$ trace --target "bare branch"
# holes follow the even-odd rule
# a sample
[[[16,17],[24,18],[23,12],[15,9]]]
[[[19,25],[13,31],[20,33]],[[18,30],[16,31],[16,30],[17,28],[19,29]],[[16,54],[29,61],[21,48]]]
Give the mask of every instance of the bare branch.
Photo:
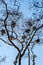
[[[13,46],[13,45],[7,42],[1,38],[0,39],[1,40],[7,44],[11,46]]]
[[[35,30],[30,40],[24,50],[22,54],[22,57],[30,44],[37,31],[43,27],[43,24]]]

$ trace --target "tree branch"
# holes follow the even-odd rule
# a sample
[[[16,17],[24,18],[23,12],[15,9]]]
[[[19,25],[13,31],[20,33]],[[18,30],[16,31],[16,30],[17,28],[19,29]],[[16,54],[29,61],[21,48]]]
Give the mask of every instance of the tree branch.
[[[39,29],[43,27],[43,24],[35,30],[29,42],[25,48],[22,54],[22,57],[30,44],[34,36]]]
[[[11,46],[13,46],[13,45],[7,42],[1,38],[0,39],[1,40],[7,44]]]

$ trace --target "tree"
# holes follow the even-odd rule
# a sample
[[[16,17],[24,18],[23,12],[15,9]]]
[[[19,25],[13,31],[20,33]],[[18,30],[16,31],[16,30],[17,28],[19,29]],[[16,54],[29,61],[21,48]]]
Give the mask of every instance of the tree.
[[[39,43],[42,43],[40,41],[39,35],[37,33],[40,33],[40,30],[42,30],[43,29],[43,24],[40,24],[42,19],[43,19],[43,14],[42,14],[42,11],[41,11],[38,13],[38,17],[37,17],[37,13],[36,12],[38,12],[39,10],[37,11],[37,9],[39,9],[39,8],[43,8],[43,6],[39,6],[39,1],[37,2],[36,1],[33,1],[33,5],[32,8],[34,8],[35,7],[35,9],[34,9],[35,10],[35,12],[33,12],[33,16],[31,18],[26,19],[23,16],[22,12],[19,12],[19,5],[16,4],[17,1],[15,0],[15,2],[14,2],[14,7],[16,6],[17,7],[17,10],[16,9],[15,10],[14,9],[10,11],[8,8],[7,3],[3,0],[0,1],[1,3],[3,3],[4,6],[5,7],[5,13],[4,13],[6,17],[4,18],[2,17],[2,18],[0,18],[0,24],[2,26],[2,28],[0,27],[0,32],[2,37],[3,36],[4,37],[4,35],[7,36],[8,40],[10,41],[10,43],[7,41],[4,40],[4,39],[0,38],[0,40],[1,40],[7,44],[11,46],[12,46],[17,49],[18,53],[17,55],[14,62],[14,65],[17,65],[18,62],[18,65],[21,65],[21,59],[22,59],[22,57],[23,57],[28,49],[28,53],[27,56],[28,56],[28,65],[30,65],[30,59],[32,60],[32,65],[35,65],[35,57],[37,56],[33,53],[33,48],[35,46],[35,44],[39,44]],[[18,44],[18,45],[20,45],[20,49],[19,46],[16,45],[16,43],[13,41],[16,40]],[[19,23],[20,20],[22,20],[22,23]],[[31,59],[31,53],[32,53],[32,59]],[[30,51],[32,52],[30,53]],[[12,8],[11,9],[12,9]],[[35,9],[36,9],[36,10]],[[24,18],[24,19],[23,19]],[[37,37],[37,38],[36,37]],[[31,49],[30,49],[31,48]]]

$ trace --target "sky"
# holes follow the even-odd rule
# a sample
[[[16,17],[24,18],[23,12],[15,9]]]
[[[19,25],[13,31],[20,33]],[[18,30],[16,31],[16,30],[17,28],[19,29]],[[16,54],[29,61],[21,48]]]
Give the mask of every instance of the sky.
[[[17,50],[14,47],[12,47],[5,44],[3,41],[0,40],[0,60],[1,60],[1,58],[3,58],[4,56],[6,56],[6,61],[5,62],[0,63],[0,65],[13,65],[13,62],[17,54]],[[23,15],[25,18],[28,18],[32,16],[32,12],[34,11],[30,9],[29,6],[31,6],[31,5],[29,5],[29,1],[31,1],[31,4],[33,0],[21,0],[21,1],[17,0],[18,3],[20,4],[20,10],[19,11],[21,11],[23,13]],[[35,62],[36,62],[36,65],[42,65],[43,64],[43,44],[40,44],[40,45],[35,45],[34,49],[33,49],[34,53],[37,55]],[[2,18],[2,19],[5,19],[6,9],[5,9],[5,5],[0,1],[0,19]],[[12,8],[12,12],[14,8],[14,0],[5,0],[6,3],[8,4],[8,10],[10,10],[11,11],[11,8]],[[22,64],[21,65],[27,65],[27,62],[26,62],[27,61],[27,58],[26,57],[25,58],[22,58]],[[2,28],[0,24],[0,28]],[[4,37],[2,37],[5,38],[7,40],[7,38]],[[43,37],[41,37],[43,39]],[[40,1],[41,1],[41,0]],[[5,13],[5,14],[4,13]],[[43,32],[42,32],[43,33]],[[42,34],[43,35],[43,34]],[[1,37],[1,36],[0,36]],[[31,65],[32,65],[32,64]]]

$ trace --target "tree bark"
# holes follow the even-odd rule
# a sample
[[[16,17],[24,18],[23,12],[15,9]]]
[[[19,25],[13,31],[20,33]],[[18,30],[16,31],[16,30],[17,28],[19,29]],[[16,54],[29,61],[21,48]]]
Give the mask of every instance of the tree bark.
[[[28,47],[28,65],[30,65],[30,51]]]
[[[19,61],[18,65],[21,65],[21,54],[19,57],[19,60],[18,63]]]

